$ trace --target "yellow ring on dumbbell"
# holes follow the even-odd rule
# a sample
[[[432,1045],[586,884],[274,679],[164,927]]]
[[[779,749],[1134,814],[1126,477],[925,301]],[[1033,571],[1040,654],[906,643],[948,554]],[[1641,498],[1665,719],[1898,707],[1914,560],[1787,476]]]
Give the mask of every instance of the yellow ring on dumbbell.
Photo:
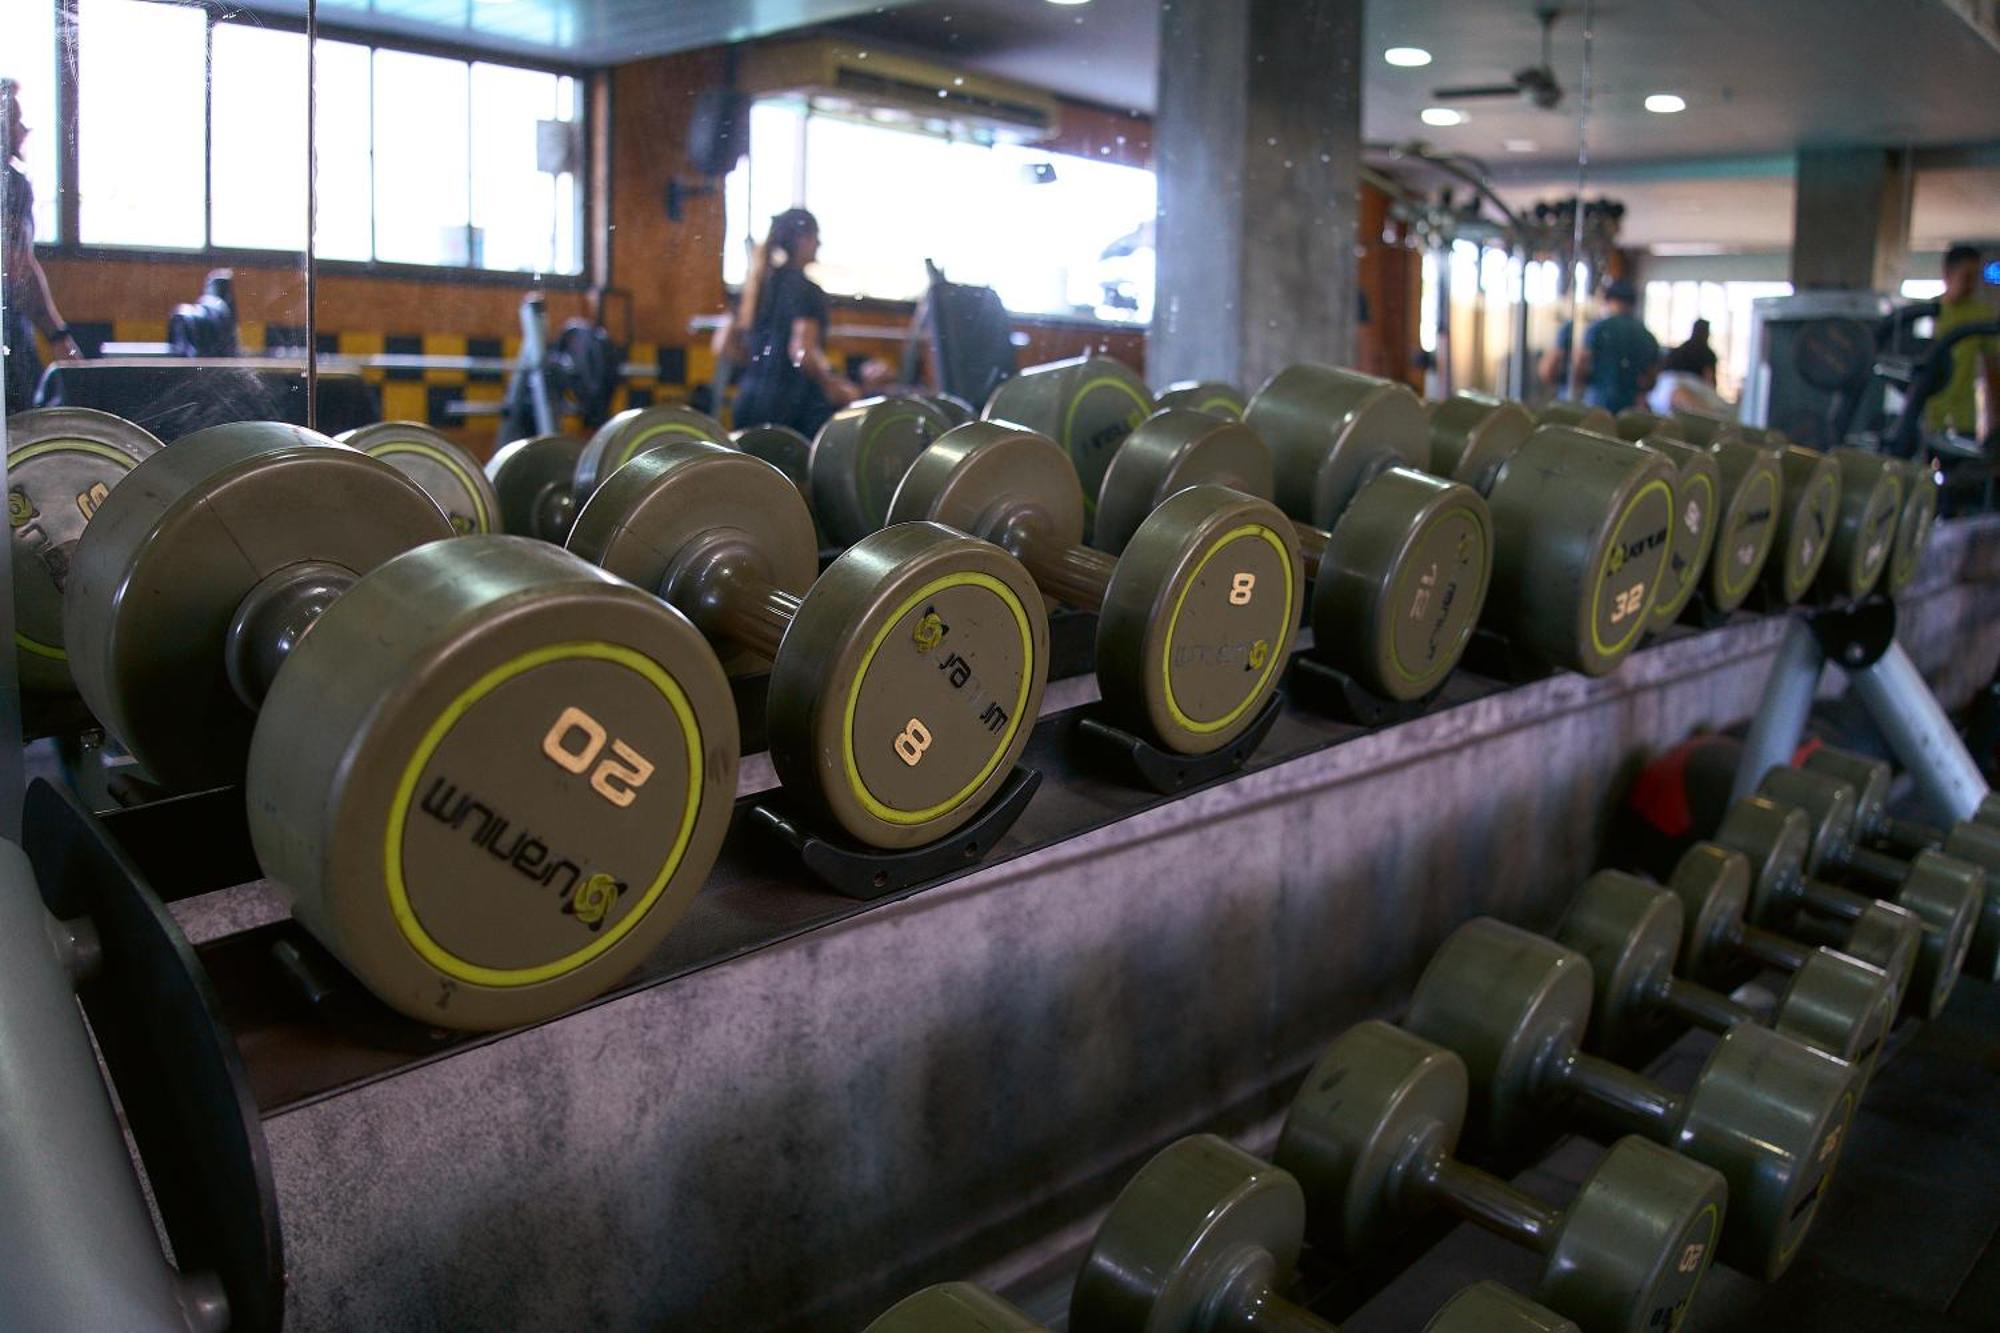
[[[629,648],[596,641],[552,645],[523,654],[487,672],[448,704],[420,741],[394,792],[384,844],[385,879],[391,912],[403,936],[423,959],[448,976],[473,984],[494,987],[526,986],[563,976],[608,951],[643,920],[677,870],[691,839],[702,799],[703,743],[699,725],[681,686],[655,661]],[[504,683],[532,669],[560,660],[606,661],[628,668],[654,686],[670,705],[682,727],[686,750],[688,798],[676,838],[659,873],[623,917],[582,949],[533,967],[499,969],[471,963],[447,951],[425,930],[410,901],[399,854],[407,814],[422,769],[454,724],[476,703]]]

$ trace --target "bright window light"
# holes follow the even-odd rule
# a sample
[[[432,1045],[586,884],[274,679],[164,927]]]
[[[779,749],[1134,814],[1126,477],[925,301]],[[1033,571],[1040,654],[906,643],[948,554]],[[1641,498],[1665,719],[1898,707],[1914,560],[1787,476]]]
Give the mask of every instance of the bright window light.
[[[1398,46],[1389,48],[1383,52],[1384,61],[1393,66],[1412,68],[1429,65],[1433,60],[1430,52],[1422,48]]]
[[[1647,96],[1644,101],[1645,109],[1653,113],[1664,114],[1678,113],[1685,110],[1687,103],[1681,95],[1670,93],[1656,93]]]
[[[1420,111],[1420,119],[1424,124],[1436,127],[1450,127],[1464,124],[1468,118],[1465,112],[1453,108],[1437,107],[1429,107]]]

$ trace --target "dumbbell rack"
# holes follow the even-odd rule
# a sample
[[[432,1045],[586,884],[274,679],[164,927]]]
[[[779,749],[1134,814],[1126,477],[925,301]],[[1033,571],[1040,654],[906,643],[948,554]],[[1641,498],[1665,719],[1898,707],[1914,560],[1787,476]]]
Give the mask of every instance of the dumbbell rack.
[[[1877,595],[1854,605],[1808,610],[1791,621],[1768,678],[1761,704],[1754,717],[1731,798],[1749,795],[1770,767],[1789,763],[1801,740],[1823,671],[1829,663],[1839,666],[1901,765],[1913,774],[1932,816],[1950,822],[1971,817],[1989,787],[1920,672],[1896,639],[1897,611],[1894,601]]]
[[[297,1111],[507,1037],[434,1033],[381,1012],[289,922],[277,922],[204,942],[193,951],[213,981],[213,1009],[242,1054],[252,1121]],[[679,930],[620,990],[589,1007],[599,1007],[844,920],[869,908],[802,885],[796,867],[771,856],[767,840],[743,826],[752,800],[746,797],[716,873]],[[174,900],[251,880],[240,794],[227,790],[104,812],[95,841],[114,847],[141,880],[154,873],[160,898]],[[1045,788],[980,864],[990,869],[1168,804],[1160,795],[1110,781],[1081,760],[1075,733],[1088,715],[1086,709],[1068,709],[1041,717],[1022,762],[1045,775]],[[1276,715],[1268,741],[1243,769],[1247,778],[1371,735],[1371,730],[1290,704]],[[1436,710],[1488,711],[1464,708],[1507,691],[1505,683],[1461,669],[1437,701]],[[974,868],[967,865],[879,900],[891,903],[961,878]],[[1700,655],[1704,647],[1682,642],[1698,632],[1678,626],[1654,642]],[[1561,693],[1590,694],[1618,685],[1577,679],[1552,682]],[[1766,631],[1747,625],[1765,645],[1774,640]],[[1439,718],[1441,729],[1465,725]]]
[[[212,1272],[227,1295],[233,1328],[250,1331],[277,1328],[282,1318],[284,1270],[276,1194],[255,1100],[211,979],[138,865],[107,826],[55,785],[39,780],[30,786],[24,809],[25,842],[45,904],[57,919],[88,919],[101,955],[93,976],[78,988],[102,1059],[117,1090],[123,1117],[144,1165],[151,1195],[183,1272]]]

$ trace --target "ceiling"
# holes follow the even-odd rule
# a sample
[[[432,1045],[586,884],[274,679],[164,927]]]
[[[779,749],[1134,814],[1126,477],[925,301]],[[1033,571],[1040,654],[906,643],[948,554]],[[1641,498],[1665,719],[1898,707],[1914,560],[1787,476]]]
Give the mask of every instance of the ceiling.
[[[2000,139],[2000,53],[1941,0],[1608,0],[1595,6],[1590,144],[1594,160],[1612,161],[1785,151],[1810,142],[1945,144]],[[1428,138],[1440,147],[1540,168],[1575,160],[1583,40],[1582,5],[1570,0],[1554,28],[1553,67],[1568,96],[1555,112],[1507,98],[1452,103],[1471,117],[1463,126],[1437,130],[1417,119],[1439,86],[1498,83],[1541,58],[1537,0],[1367,0],[1364,134],[1371,139]],[[936,52],[973,67],[1121,108],[1152,110],[1159,58],[1158,0],[1097,0],[1071,7],[1026,0],[922,0],[842,22],[841,30]],[[1421,46],[1436,57],[1428,68],[1394,68],[1378,56],[1390,46]],[[1681,93],[1690,105],[1677,116],[1644,111],[1643,97],[1658,90]],[[1531,152],[1508,153],[1509,139],[1533,143]]]
[[[1628,241],[1641,245],[1710,242],[1737,248],[1784,248],[1790,239],[1791,152],[1808,142],[1907,145],[2000,144],[2000,47],[1940,0],[1593,0],[1592,97],[1586,131],[1594,181],[1587,189],[1626,200]],[[591,66],[814,26],[935,55],[941,59],[1115,108],[1150,112],[1160,65],[1158,0],[1094,0],[1073,6],[1022,0],[318,0],[322,23],[452,42]],[[1469,119],[1448,129],[1426,126],[1417,118],[1441,85],[1498,83],[1541,58],[1538,0],[1367,0],[1364,137],[1383,143],[1423,138],[1436,148],[1482,159],[1510,199],[1526,201],[1574,192],[1583,48],[1583,0],[1566,0],[1554,31],[1552,64],[1566,97],[1552,112],[1511,97],[1452,101]],[[1959,236],[2000,234],[2000,161],[1920,174],[1912,241],[1921,249]],[[1428,68],[1391,68],[1378,54],[1396,44],[1423,47],[1436,57]],[[1684,113],[1658,116],[1643,109],[1644,96],[1664,90],[1686,98]],[[271,8],[299,7],[303,0],[267,0]]]

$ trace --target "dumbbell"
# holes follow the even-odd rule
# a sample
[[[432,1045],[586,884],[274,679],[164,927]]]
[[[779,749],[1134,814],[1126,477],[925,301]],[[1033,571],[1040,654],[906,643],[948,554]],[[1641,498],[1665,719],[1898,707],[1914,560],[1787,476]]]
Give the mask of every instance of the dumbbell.
[[[940,391],[935,391],[910,395],[921,399],[942,412],[950,426],[955,427],[979,418],[979,412],[973,405],[957,395]]]
[[[795,484],[804,498],[810,499],[809,465],[811,442],[799,432],[789,427],[776,424],[766,424],[735,430],[730,433],[730,444],[740,451],[774,466]]]
[[[1097,1273],[1094,1278],[1121,1282],[1122,1290],[1107,1291],[1095,1280],[1087,1308],[1072,1312],[1067,1327],[1077,1333],[1131,1329],[1154,1333],[1221,1333],[1248,1327],[1302,1333],[1334,1327],[1276,1294],[1288,1282],[1300,1241],[1298,1186],[1281,1172],[1224,1144],[1222,1140],[1188,1139],[1167,1149],[1133,1179],[1099,1234],[1115,1247],[1136,1248],[1164,1263],[1134,1282],[1130,1273]],[[1045,1328],[1016,1307],[971,1283],[949,1282],[928,1287],[902,1300],[868,1325],[864,1333],[1035,1333]],[[1492,1281],[1462,1289],[1426,1326],[1426,1333],[1577,1333],[1577,1325]],[[1168,1194],[1172,1207],[1161,1235],[1138,1210],[1158,1192]],[[1190,1215],[1202,1198],[1215,1199],[1218,1215]]]
[[[1156,406],[1145,383],[1124,364],[1112,358],[1086,355],[1029,368],[995,388],[982,413],[984,420],[1015,424],[1053,439],[1069,457],[1085,492],[1085,538],[1091,533],[1103,477],[1112,457],[1133,429],[1154,412]]]
[[[1839,446],[1826,454],[1837,470],[1839,481],[1835,524],[1814,589],[1821,599],[1853,601],[1867,596],[1876,587],[1893,553],[1897,524],[1904,507],[1904,495],[1908,480],[1904,467],[1872,451]]]
[[[1733,803],[1709,841],[1744,854],[1752,866],[1750,920],[1792,934],[1804,910],[1845,922],[1857,921],[1876,898],[1814,877],[1807,868],[1814,845],[1814,823],[1807,809],[1758,794]],[[1976,868],[1937,853],[1924,853],[1911,863],[1889,902],[1912,913],[1921,924],[1922,938],[1913,975],[1903,994],[1903,1009],[1914,1016],[1933,1017],[1941,1011],[1959,975],[1982,902],[1983,874]],[[1852,788],[1844,788],[1845,820],[1852,822]]]
[[[1700,586],[1716,543],[1719,479],[1713,456],[1672,434],[1664,419],[1647,412],[1627,412],[1616,418],[1616,437],[1661,454],[1674,473],[1671,535],[1650,624],[1659,628],[1677,619]],[[1466,392],[1431,408],[1434,464],[1440,473],[1473,483],[1498,464],[1532,433],[1538,421],[1564,425],[1564,413],[1532,418],[1523,407],[1489,395]],[[1597,423],[1583,428],[1605,434],[1596,408],[1573,414]],[[1440,424],[1436,413],[1449,406]]]
[[[485,471],[498,496],[503,530],[560,545],[566,539],[576,514],[602,479],[617,467],[646,450],[679,440],[697,439],[727,445],[730,436],[714,419],[689,408],[666,405],[624,411],[605,423],[587,442],[560,434],[532,437],[506,444],[489,459]]]
[[[1614,420],[1614,432],[1617,437],[1635,443],[1649,436],[1665,435],[1688,442],[1673,426],[1670,419],[1643,409],[1631,408],[1617,414]]]
[[[309,431],[275,423],[238,423],[195,432],[142,462],[105,500],[77,546],[63,619],[80,693],[153,778],[189,790],[243,781],[251,841],[264,873],[290,893],[296,918],[384,1002],[429,1024],[488,1029],[548,1017],[607,988],[650,951],[681,914],[711,867],[733,811],[738,730],[727,681],[710,647],[682,615],[555,548],[519,537],[454,535],[436,503],[395,468]]]
[[[1913,581],[1920,568],[1923,553],[1928,543],[1938,508],[1938,486],[1936,473],[1927,459],[1915,459],[1902,462],[1905,480],[1903,507],[1898,517],[1894,542],[1885,577],[1887,590],[1892,594],[1901,592]]]
[[[1735,856],[1737,899],[1712,889],[1704,894],[1689,886],[1698,908],[1673,891],[1622,871],[1603,869],[1586,880],[1552,937],[1588,961],[1594,988],[1586,1041],[1595,1050],[1614,1055],[1640,1048],[1676,1024],[1722,1034],[1743,1023],[1756,1023],[1856,1066],[1865,1082],[1874,1057],[1895,1018],[1897,994],[1884,970],[1828,950],[1815,950],[1759,932],[1760,953],[1793,975],[1770,1021],[1721,992],[1678,976],[1685,940],[1713,950],[1733,930],[1738,940],[1756,928],[1743,925],[1740,909],[1748,894],[1748,865]],[[1710,848],[1725,860],[1734,854]]]
[[[1841,479],[1838,465],[1828,455],[1785,442],[1776,454],[1782,479],[1774,557],[1766,562],[1762,580],[1767,595],[1778,604],[1796,604],[1807,596],[1829,555],[1839,520]]]
[[[1477,918],[1456,930],[1439,949],[1418,982],[1404,1026],[1462,1056],[1471,1077],[1475,1118],[1496,1145],[1548,1131],[1550,1114],[1581,1109],[1593,1128],[1606,1126],[1654,1140],[1717,1169],[1728,1182],[1729,1218],[1721,1237],[1720,1260],[1756,1277],[1775,1278],[1790,1264],[1810,1226],[1840,1149],[1857,1093],[1858,1072],[1851,1066],[1759,1026],[1737,1026],[1719,1038],[1691,1088],[1684,1094],[1579,1048],[1589,1022],[1593,985],[1588,962],[1560,944],[1491,918]]]
[[[1650,435],[1635,442],[1637,446],[1660,454],[1674,471],[1674,490],[1671,534],[1651,623],[1656,628],[1676,622],[1700,587],[1716,542],[1720,473],[1714,456],[1708,451],[1667,435]]]
[[[1573,401],[1563,400],[1546,403],[1535,411],[1534,418],[1538,425],[1557,425],[1585,431],[1612,438],[1618,438],[1614,416],[1605,408]]]
[[[1661,453],[1565,426],[1535,426],[1523,408],[1481,395],[1456,394],[1430,411],[1427,431],[1438,471],[1469,480],[1489,501],[1495,532],[1494,574],[1481,623],[1505,635],[1529,656],[1546,664],[1600,676],[1616,668],[1649,625],[1671,541],[1676,473]]]
[[[470,454],[441,433],[423,425],[405,421],[389,421],[359,427],[334,437],[336,441],[357,449],[396,468],[418,484],[444,512],[454,530],[462,535],[492,533],[502,530],[498,496],[491,481]]]
[[[1716,422],[1706,440],[1695,439],[1696,446],[1708,449],[1716,459],[1722,508],[1715,549],[1702,587],[1709,605],[1717,613],[1729,613],[1740,607],[1764,571],[1779,535],[1785,483],[1775,450],[1745,441],[1726,423]],[[1712,420],[1676,414],[1670,425],[1685,439],[1705,429],[1692,423]]]
[[[579,454],[573,483],[575,506],[580,510],[601,483],[618,468],[643,453],[679,440],[696,440],[725,445],[731,443],[728,430],[712,416],[691,407],[672,403],[627,409],[611,417],[593,433]]]
[[[1150,1159],[1121,1191],[1097,1233],[1072,1289],[1068,1327],[1076,1333],[1232,1333],[1267,1329],[1277,1333],[1337,1333],[1337,1327],[1281,1294],[1292,1283],[1311,1208],[1303,1181],[1211,1134],[1180,1139]],[[1493,1282],[1473,1285],[1455,1297],[1425,1326],[1428,1333],[1550,1333],[1578,1326]],[[1578,1259],[1594,1260],[1580,1234],[1573,1243]],[[1638,1226],[1621,1216],[1608,1220],[1629,1236]],[[1721,1208],[1721,1182],[1711,1181],[1715,1207]],[[1537,1218],[1552,1212],[1535,1203]],[[1643,1328],[1637,1322],[1606,1327]],[[1485,1216],[1483,1196],[1474,1213]],[[1571,1279],[1564,1289],[1584,1285]]]
[[[1025,1312],[972,1283],[959,1281],[935,1284],[904,1298],[869,1323],[862,1333],[1048,1333],[1044,1325],[1029,1317]]]
[[[1811,827],[1804,872],[1848,877],[1899,901],[1906,891],[1934,904],[1927,910],[1912,909],[1938,926],[1938,933],[1928,937],[1935,967],[1958,922],[1947,910],[1969,895],[1973,922],[1962,965],[1983,979],[1992,980],[2000,959],[2000,891],[1987,882],[1994,866],[2000,866],[2000,832],[1971,821],[1945,834],[1923,829],[1925,835],[1904,840],[1910,853],[1902,857],[1860,845],[1862,839],[1887,833],[1884,804],[1888,782],[1887,767],[1855,756],[1840,755],[1800,767],[1773,766],[1761,779],[1756,794],[1804,811]],[[1862,814],[1863,786],[1852,784],[1845,774],[1860,769],[1872,809]],[[1904,834],[1920,833],[1916,827],[1905,826]]]
[[[1247,399],[1241,390],[1226,382],[1185,380],[1172,384],[1156,397],[1156,410],[1183,409],[1195,411],[1230,420],[1242,420],[1247,406]]]
[[[1485,502],[1473,489],[1400,466],[1384,466],[1355,491],[1330,530],[1292,523],[1313,587],[1311,611],[1316,656],[1385,698],[1413,701],[1437,689],[1459,660],[1481,609],[1492,561],[1491,525]],[[1250,425],[1187,409],[1168,408],[1147,419],[1126,439],[1105,473],[1093,545],[1118,553],[1153,508],[1188,486],[1213,483],[1267,500],[1274,492],[1272,452]],[[1332,467],[1342,456],[1332,449],[1320,457]]]
[[[822,427],[813,442],[808,468],[810,496],[814,512],[834,545],[848,546],[883,527],[898,483],[916,458],[951,427],[951,420],[933,403],[916,397],[881,397],[860,401],[834,414]]]
[[[866,847],[901,848],[933,842],[972,819],[1007,779],[1031,732],[1047,674],[1047,627],[1038,592],[1021,565],[998,547],[931,524],[901,524],[864,537],[821,573],[810,513],[792,483],[772,466],[725,446],[683,439],[639,456],[609,476],[576,519],[568,549],[684,612],[726,654],[725,667],[740,672],[770,663],[766,713],[771,759],[788,794]]]
[[[1687,977],[1716,986],[1734,986],[1743,963],[1781,971],[1792,978],[1774,1016],[1773,1030],[1837,1056],[1851,1044],[1850,1062],[1856,1065],[1865,1081],[1894,1023],[1921,946],[1922,928],[1912,913],[1887,903],[1875,902],[1849,928],[1838,949],[1810,944],[1750,923],[1747,916],[1752,884],[1751,862],[1740,853],[1703,840],[1690,846],[1677,861],[1664,886],[1681,901],[1683,931],[1677,965]]]
[[[1203,754],[1219,749],[1248,727],[1281,678],[1302,602],[1298,546],[1290,525],[1270,503],[1217,486],[1195,486],[1171,497],[1144,519],[1119,558],[1083,545],[1084,494],[1069,460],[1054,440],[1001,422],[979,421],[953,429],[921,455],[903,477],[888,512],[890,523],[934,522],[995,543],[1017,557],[1047,597],[1099,615],[1094,659],[1104,707],[1114,721],[1178,754]]]
[[[74,689],[63,629],[63,600],[78,539],[107,495],[141,461],[159,451],[162,443],[147,431],[119,417],[88,408],[37,408],[7,418],[6,481],[10,531],[16,655],[20,689],[30,694],[67,695]]]
[[[1849,784],[1856,795],[1853,838],[1855,843],[1881,842],[1904,857],[1932,848],[1981,868],[1987,874],[1987,892],[1966,963],[1968,972],[1985,980],[2000,980],[2000,920],[1996,920],[1995,876],[2000,876],[2000,795],[1988,793],[1971,817],[1943,829],[1891,816],[1887,806],[1892,776],[1889,764],[1858,753],[1818,743],[1807,751],[1800,765],[1809,772],[1822,773]]]

